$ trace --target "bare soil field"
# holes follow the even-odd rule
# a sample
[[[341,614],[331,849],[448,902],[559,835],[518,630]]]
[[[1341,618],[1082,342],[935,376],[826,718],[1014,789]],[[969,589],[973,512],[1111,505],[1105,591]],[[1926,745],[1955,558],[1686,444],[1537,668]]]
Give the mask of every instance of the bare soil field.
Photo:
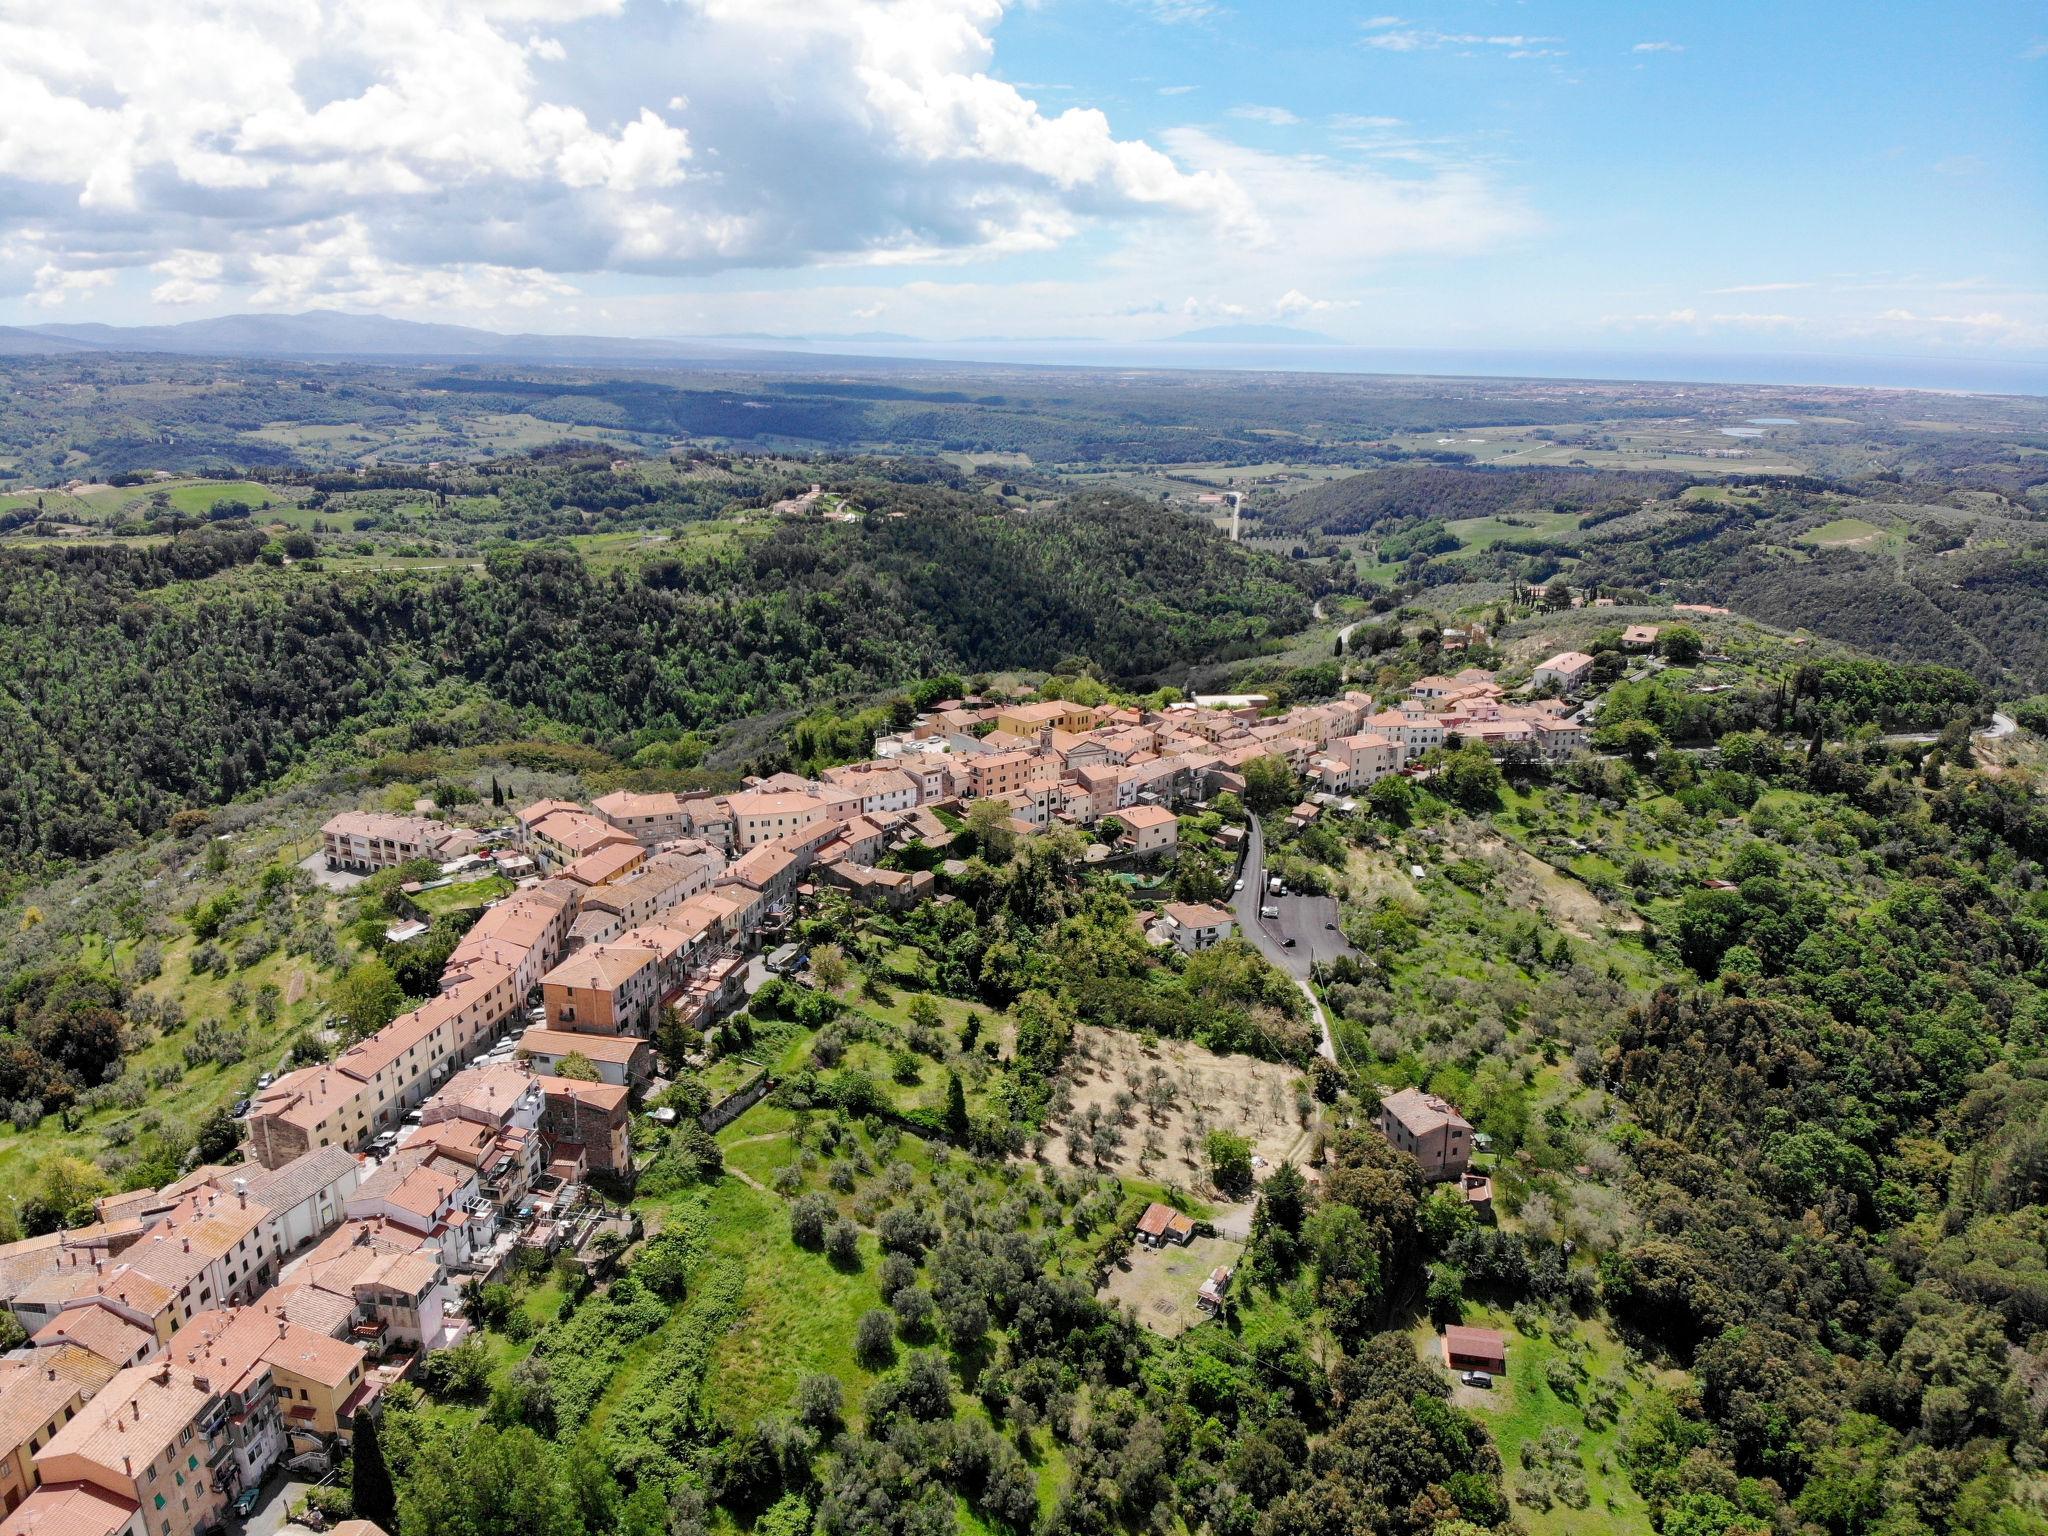
[[[1306,1127],[1299,1116],[1297,1087],[1307,1080],[1294,1069],[1242,1055],[1218,1055],[1186,1041],[1164,1040],[1149,1048],[1139,1036],[1085,1024],[1078,1029],[1066,1073],[1073,1109],[1056,1128],[1044,1155],[1053,1165],[1085,1168],[1162,1181],[1211,1195],[1202,1143],[1209,1131],[1221,1129],[1245,1136],[1268,1168],[1284,1161],[1306,1164],[1313,1139],[1313,1111]],[[1097,1121],[1116,1125],[1117,1147],[1097,1163],[1086,1132]],[[1070,1156],[1069,1127],[1082,1135],[1086,1149],[1078,1160]]]
[[[1099,1296],[1115,1305],[1129,1308],[1147,1328],[1171,1339],[1206,1317],[1196,1300],[1201,1284],[1218,1265],[1236,1270],[1244,1245],[1221,1238],[1195,1237],[1186,1248],[1170,1245],[1158,1250],[1134,1242],[1127,1257],[1111,1269]]]

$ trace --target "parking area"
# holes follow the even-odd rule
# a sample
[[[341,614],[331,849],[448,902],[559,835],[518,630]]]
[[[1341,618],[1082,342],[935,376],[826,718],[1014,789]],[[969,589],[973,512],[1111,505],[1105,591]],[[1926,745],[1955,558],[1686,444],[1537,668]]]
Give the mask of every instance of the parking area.
[[[339,893],[345,893],[363,882],[368,877],[354,872],[327,869],[324,853],[318,850],[298,862],[299,868],[309,874],[315,884],[327,890]]]
[[[307,1528],[288,1521],[289,1511],[314,1484],[312,1479],[288,1474],[283,1476],[274,1476],[265,1483],[259,1504],[246,1521],[238,1522],[230,1517],[226,1528],[231,1532],[239,1531],[244,1536],[278,1536],[282,1533],[303,1531]]]
[[[1281,947],[1284,967],[1298,977],[1307,977],[1311,964],[1330,961],[1350,952],[1350,945],[1337,926],[1340,917],[1339,904],[1334,897],[1292,894],[1278,897],[1266,896],[1260,905],[1279,911],[1278,919],[1258,918],[1261,929]]]

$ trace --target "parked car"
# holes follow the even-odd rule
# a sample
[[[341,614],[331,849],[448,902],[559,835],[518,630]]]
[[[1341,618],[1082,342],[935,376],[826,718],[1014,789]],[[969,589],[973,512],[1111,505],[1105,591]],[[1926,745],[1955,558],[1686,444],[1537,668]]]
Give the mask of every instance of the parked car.
[[[275,1080],[274,1074],[266,1072],[258,1077],[254,1086],[259,1090],[265,1089],[272,1085]]]
[[[1261,917],[1270,920],[1277,920],[1280,914],[1277,907],[1269,906],[1262,906],[1260,910]]]
[[[1461,1373],[1460,1380],[1465,1386],[1484,1389],[1491,1389],[1493,1385],[1493,1377],[1491,1373],[1483,1370],[1471,1370]]]
[[[1241,877],[1233,883],[1233,892],[1242,892],[1246,883]]]
[[[252,1515],[262,1499],[262,1490],[260,1485],[253,1485],[242,1490],[234,1499],[231,1507],[238,1518],[246,1520]]]
[[[1282,948],[1291,948],[1296,947],[1297,940],[1292,937],[1287,937],[1282,942]]]
[[[239,1119],[246,1117],[252,1106],[252,1102],[250,1098],[245,1097],[238,1100],[232,1112],[234,1118]]]

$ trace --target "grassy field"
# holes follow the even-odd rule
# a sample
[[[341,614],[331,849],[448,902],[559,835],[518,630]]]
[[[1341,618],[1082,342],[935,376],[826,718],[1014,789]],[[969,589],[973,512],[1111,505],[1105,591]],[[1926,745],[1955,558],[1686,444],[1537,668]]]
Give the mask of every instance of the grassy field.
[[[492,874],[482,879],[457,883],[435,889],[422,891],[412,898],[415,904],[433,918],[449,913],[480,908],[512,891],[513,883],[502,875]]]
[[[1476,1414],[1496,1438],[1517,1517],[1531,1536],[1570,1536],[1595,1527],[1611,1536],[1644,1536],[1652,1529],[1646,1505],[1629,1484],[1616,1458],[1621,1426],[1631,1406],[1656,1385],[1648,1370],[1628,1363],[1619,1344],[1601,1323],[1546,1319],[1528,1332],[1517,1328],[1515,1318],[1496,1308],[1467,1307],[1466,1324],[1501,1329],[1508,1338],[1508,1373],[1489,1390],[1455,1387],[1456,1401]],[[1575,1468],[1585,1490],[1585,1503],[1566,1502],[1557,1492],[1566,1481],[1547,1470]],[[1425,1320],[1412,1331],[1419,1348],[1432,1363],[1442,1360],[1435,1329]]]
[[[1501,541],[1522,538],[1547,538],[1575,531],[1579,522],[1579,514],[1559,512],[1531,512],[1502,517],[1461,518],[1445,525],[1467,550],[1484,551]]]
[[[1893,545],[1902,541],[1902,535],[1896,530],[1879,526],[1856,517],[1840,517],[1821,525],[1802,535],[1799,542],[1823,548],[1846,548],[1869,549],[1882,545]]]

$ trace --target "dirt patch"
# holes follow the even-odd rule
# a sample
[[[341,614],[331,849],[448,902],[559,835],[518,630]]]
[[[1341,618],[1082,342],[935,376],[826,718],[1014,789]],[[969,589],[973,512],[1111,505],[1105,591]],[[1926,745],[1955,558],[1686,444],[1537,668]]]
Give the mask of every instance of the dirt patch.
[[[1173,1337],[1209,1316],[1197,1304],[1198,1289],[1218,1266],[1237,1269],[1244,1246],[1219,1238],[1196,1237],[1185,1248],[1173,1244],[1157,1250],[1135,1243],[1122,1261],[1111,1269],[1099,1296],[1114,1305],[1129,1308],[1145,1326],[1166,1337]]]
[[[1392,897],[1402,901],[1419,900],[1417,888],[1391,851],[1354,847],[1348,853],[1345,873],[1354,904],[1370,907],[1382,897]]]
[[[308,979],[304,969],[294,969],[286,983],[283,1002],[288,1005],[298,1002],[305,996],[308,989]]]
[[[1559,929],[1581,940],[1596,940],[1604,930],[1638,931],[1643,921],[1634,913],[1604,904],[1578,881],[1564,875],[1520,847],[1491,837],[1474,839],[1458,850],[1489,864],[1496,874],[1498,895],[1505,903],[1544,913]]]
[[[1282,1161],[1306,1164],[1313,1139],[1313,1107],[1306,1127],[1299,1116],[1297,1088],[1306,1078],[1292,1068],[1241,1055],[1220,1055],[1188,1042],[1164,1040],[1149,1048],[1140,1037],[1097,1026],[1079,1026],[1065,1074],[1072,1110],[1054,1129],[1044,1156],[1056,1166],[1079,1167],[1159,1180],[1210,1194],[1203,1140],[1212,1129],[1245,1135],[1268,1169]],[[1098,1122],[1114,1125],[1116,1146],[1098,1164],[1090,1131]],[[1072,1127],[1087,1147],[1078,1161],[1070,1156],[1068,1133]]]

